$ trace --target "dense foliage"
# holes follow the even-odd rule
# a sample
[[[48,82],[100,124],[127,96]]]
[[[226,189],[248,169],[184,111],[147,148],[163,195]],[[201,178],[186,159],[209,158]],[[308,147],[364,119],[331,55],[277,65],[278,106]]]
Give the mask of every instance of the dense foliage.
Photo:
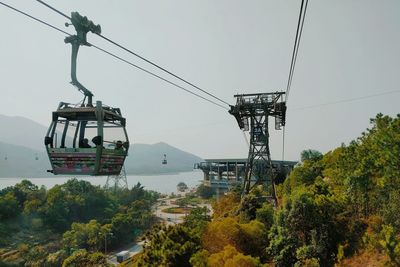
[[[348,145],[343,145],[323,155],[316,150],[305,150],[301,155],[301,161],[282,184],[277,186],[279,202],[277,207],[262,201],[256,189],[243,199],[238,193],[232,192],[214,204],[212,221],[196,218],[202,227],[188,227],[186,222],[182,225],[158,228],[154,229],[146,235],[147,244],[138,266],[143,266],[151,262],[158,266],[326,266],[383,266],[400,266],[400,115],[395,118],[379,114],[371,121],[372,127]],[[200,187],[198,193],[207,198],[204,187]],[[361,259],[356,258],[370,255]]]
[[[216,193],[214,189],[208,186],[202,184],[198,186],[196,192],[200,197],[207,199],[212,197]]]
[[[130,189],[124,189],[109,191],[81,180],[73,179],[64,184],[55,186],[49,190],[39,188],[26,179],[20,183],[0,191],[0,247],[13,246],[20,251],[16,260],[10,260],[18,265],[31,266],[81,266],[106,266],[105,257],[101,252],[107,247],[111,249],[134,241],[138,235],[151,227],[155,222],[155,218],[152,213],[151,208],[158,198],[160,194],[145,190],[139,183]]]
[[[191,266],[189,262],[192,255],[196,253],[201,247],[201,237],[200,233],[205,229],[206,225],[210,220],[210,218],[207,214],[207,208],[194,208],[188,216],[186,216],[183,224],[174,226],[157,225],[150,231],[145,234],[143,238],[145,242],[144,251],[138,262],[138,266]]]

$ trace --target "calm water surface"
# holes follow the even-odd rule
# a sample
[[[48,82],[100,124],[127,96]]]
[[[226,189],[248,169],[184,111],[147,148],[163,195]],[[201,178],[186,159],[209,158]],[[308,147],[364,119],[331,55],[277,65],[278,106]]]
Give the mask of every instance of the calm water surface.
[[[193,171],[191,172],[186,172],[175,174],[151,175],[147,176],[145,175],[128,175],[127,180],[129,188],[130,188],[139,182],[143,185],[145,189],[157,191],[161,193],[171,193],[177,191],[176,187],[179,182],[184,182],[190,187],[194,187],[200,184],[204,174],[200,171]],[[55,176],[48,178],[0,178],[0,189],[10,186],[13,186],[24,179],[27,179],[38,186],[44,185],[48,190],[56,184],[62,184],[75,176]],[[90,177],[80,176],[76,176],[76,179],[88,181],[92,184],[101,186],[105,185],[107,178],[106,176]]]

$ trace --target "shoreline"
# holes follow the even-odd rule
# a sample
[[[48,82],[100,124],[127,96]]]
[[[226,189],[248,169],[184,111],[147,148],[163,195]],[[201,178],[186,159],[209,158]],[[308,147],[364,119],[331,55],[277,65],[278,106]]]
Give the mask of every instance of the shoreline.
[[[203,173],[200,171],[191,171],[189,172],[184,172],[172,174],[170,173],[166,174],[148,175],[127,175],[127,179],[128,189],[139,183],[146,189],[156,191],[162,194],[169,194],[176,191],[176,187],[179,182],[185,182],[190,188],[200,184],[203,178]],[[14,177],[4,177],[0,178],[0,190],[9,186],[13,186],[25,179],[30,181],[39,187],[44,185],[48,190],[57,184],[62,184],[73,178],[80,180],[84,180],[89,182],[93,185],[100,186],[104,186],[107,180],[107,176],[55,176],[53,177],[32,177],[28,178]]]
[[[38,179],[55,178],[59,177],[62,178],[71,177],[75,178],[84,177],[108,177],[106,176],[97,176],[77,175],[73,176],[63,175],[53,175],[33,176],[26,176],[22,175],[20,176],[0,176],[0,179]],[[196,170],[192,169],[194,170],[187,170],[171,172],[162,172],[156,173],[158,172],[152,173],[127,173],[126,176],[161,176],[174,175],[178,175],[183,173],[194,172],[201,172],[200,170]]]

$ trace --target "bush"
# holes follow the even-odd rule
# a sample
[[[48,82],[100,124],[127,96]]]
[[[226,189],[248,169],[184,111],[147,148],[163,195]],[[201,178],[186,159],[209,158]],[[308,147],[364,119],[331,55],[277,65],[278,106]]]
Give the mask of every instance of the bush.
[[[213,187],[206,186],[202,184],[198,186],[196,192],[199,197],[207,199],[211,198],[212,196],[216,194],[215,189],[211,188]]]

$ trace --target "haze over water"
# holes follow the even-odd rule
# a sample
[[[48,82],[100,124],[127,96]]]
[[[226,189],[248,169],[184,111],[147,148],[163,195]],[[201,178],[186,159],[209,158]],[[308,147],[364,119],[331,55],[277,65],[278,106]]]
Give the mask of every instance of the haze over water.
[[[190,172],[184,172],[175,174],[153,175],[145,176],[147,175],[127,175],[128,188],[131,188],[139,182],[148,190],[153,190],[162,193],[171,193],[177,191],[176,187],[179,182],[183,182],[187,184],[189,188],[197,186],[203,178],[203,173],[200,171],[194,171]],[[43,185],[48,189],[52,188],[55,184],[62,184],[73,178],[73,176],[53,176],[55,177],[44,178],[0,178],[0,189],[10,186],[13,186],[25,179],[27,179],[39,187]],[[104,186],[108,177],[105,176],[100,176],[96,177],[92,176],[77,176],[77,180],[84,180],[89,182],[94,185]]]

